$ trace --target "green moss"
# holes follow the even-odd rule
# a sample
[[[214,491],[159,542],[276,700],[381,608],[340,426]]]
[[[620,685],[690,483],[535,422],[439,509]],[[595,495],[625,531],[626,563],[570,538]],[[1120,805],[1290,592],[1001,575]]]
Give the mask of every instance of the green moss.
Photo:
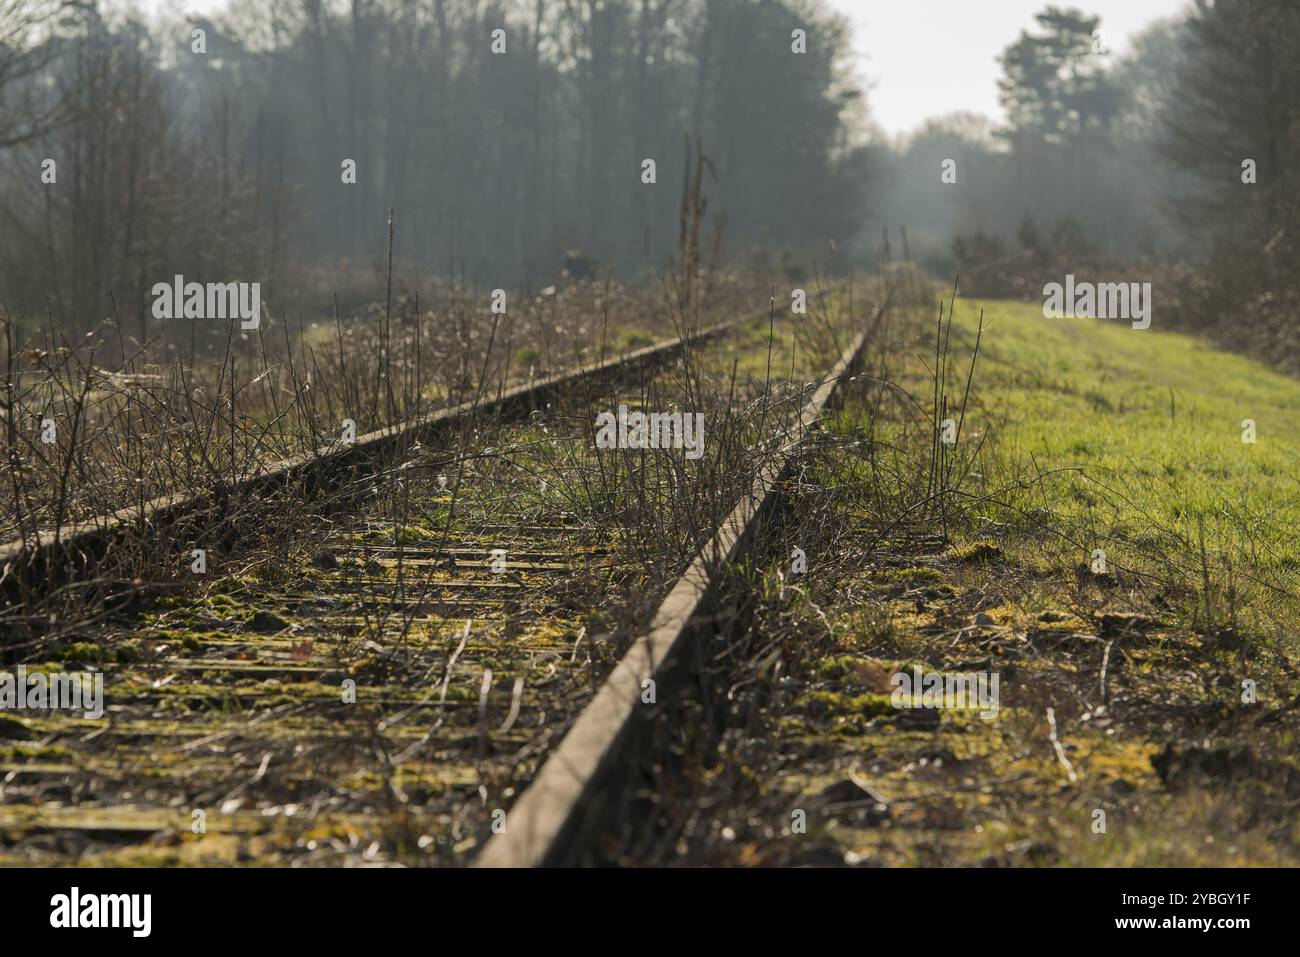
[[[139,661],[141,657],[141,651],[139,645],[134,642],[127,642],[118,646],[114,652],[114,658],[118,664],[131,664]]]
[[[860,656],[848,655],[834,655],[817,663],[815,670],[816,677],[821,680],[843,683],[856,683],[859,679],[859,670],[863,665],[863,660]]]
[[[525,345],[516,350],[513,355],[513,363],[523,369],[536,365],[542,361],[542,353],[536,346],[530,345]]]
[[[623,335],[623,346],[626,351],[631,351],[653,345],[655,341],[654,337],[645,331],[634,329],[630,329]]]
[[[892,703],[890,695],[877,693],[849,694],[843,692],[827,690],[818,690],[807,693],[802,699],[809,713],[815,717],[821,716],[838,717],[869,718],[898,713]]]
[[[90,642],[75,642],[63,648],[60,652],[61,660],[66,663],[91,662],[100,662],[110,659],[111,655],[109,651],[99,644]]]
[[[227,594],[217,592],[209,594],[206,600],[208,607],[214,612],[224,617],[230,617],[229,613],[239,611],[246,605]]]
[[[943,574],[937,569],[925,566],[907,568],[891,569],[879,577],[907,585],[917,586],[942,582],[944,578]]]
[[[986,541],[978,541],[952,548],[949,555],[954,561],[965,563],[979,563],[997,560],[1003,557],[1002,549],[997,544]]]
[[[443,534],[442,529],[423,524],[412,524],[402,524],[393,531],[391,540],[397,544],[407,546],[414,546],[439,541]]]
[[[10,756],[15,759],[57,760],[71,757],[72,753],[67,748],[52,745],[39,747],[31,745],[16,745],[10,749]]]

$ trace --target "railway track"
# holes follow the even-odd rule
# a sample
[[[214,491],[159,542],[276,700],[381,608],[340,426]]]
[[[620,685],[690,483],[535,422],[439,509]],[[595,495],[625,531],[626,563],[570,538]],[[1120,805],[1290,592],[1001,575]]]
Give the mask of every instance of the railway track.
[[[653,714],[658,694],[668,690],[689,641],[706,641],[719,622],[716,608],[723,568],[740,560],[746,551],[760,545],[764,525],[778,505],[780,489],[839,386],[860,361],[874,329],[863,329],[825,376],[785,432],[779,454],[765,462],[752,485],[702,547],[653,614],[647,629],[630,647],[511,812],[512,829],[495,835],[475,863],[487,867],[529,867],[553,865],[574,859],[574,844],[590,837],[604,802],[599,789],[618,761],[620,748],[637,737],[637,723]]]
[[[111,572],[125,546],[180,537],[196,538],[224,528],[236,502],[284,493],[293,498],[315,498],[345,488],[382,470],[418,443],[431,441],[464,423],[495,417],[514,418],[543,407],[566,390],[589,389],[672,361],[694,346],[708,343],[735,330],[744,320],[738,318],[593,363],[510,387],[407,421],[367,433],[346,444],[340,442],[272,463],[260,472],[219,489],[162,496],[138,505],[125,505],[117,511],[0,544],[0,611],[37,599],[65,583],[100,578]]]
[[[783,469],[868,336],[861,333],[807,404],[787,399],[790,414],[772,414],[769,446],[778,450],[713,534],[714,521],[682,538],[686,572],[671,588],[655,570],[663,554],[647,548],[630,499],[669,495],[683,464],[666,453],[598,453],[591,446],[593,408],[673,406],[697,388],[663,366],[692,345],[673,342],[494,399],[497,415],[453,409],[411,426],[365,437],[339,457],[289,463],[259,481],[316,487],[361,486],[354,509],[321,511],[278,560],[227,562],[198,584],[147,593],[126,612],[64,637],[37,667],[105,671],[104,721],[64,712],[24,715],[0,729],[0,862],[22,863],[300,864],[465,863],[487,844],[483,864],[541,864],[553,856],[624,732],[628,709],[615,727],[610,702],[644,674],[653,675],[689,635],[688,622],[705,607],[718,563],[734,556],[770,506]],[[70,557],[72,577],[104,566],[119,541],[141,525],[123,516],[44,544],[44,563]],[[736,389],[736,355],[756,358],[772,345],[759,328],[746,335],[733,324],[708,331],[709,340],[728,334],[728,352],[699,357],[703,376]],[[591,748],[593,720],[606,741],[564,806],[555,796],[556,769]],[[158,538],[191,526],[206,502],[166,503],[143,523]],[[641,626],[665,595],[646,638]],[[557,826],[538,826],[537,807]],[[688,558],[702,540],[704,557]]]
[[[184,862],[260,860],[341,863],[428,856],[455,859],[509,799],[508,786],[549,744],[565,712],[551,695],[565,685],[581,690],[580,608],[598,603],[614,575],[604,536],[560,510],[551,511],[521,483],[483,474],[483,494],[461,493],[455,528],[434,538],[420,521],[453,497],[431,478],[409,482],[420,505],[409,514],[393,516],[389,501],[358,521],[338,523],[301,553],[301,575],[269,581],[227,575],[196,599],[189,595],[154,602],[127,627],[99,637],[100,647],[137,649],[141,660],[116,666],[106,689],[107,723],[89,734],[76,715],[28,723],[39,732],[29,759],[7,769],[3,782],[8,837],[59,859],[129,850],[128,859],[153,859],[145,844],[160,832],[196,837],[155,850],[159,859]],[[398,831],[410,807],[421,808],[418,827]],[[378,819],[390,822],[384,834],[374,830]],[[302,834],[292,821],[312,821]]]

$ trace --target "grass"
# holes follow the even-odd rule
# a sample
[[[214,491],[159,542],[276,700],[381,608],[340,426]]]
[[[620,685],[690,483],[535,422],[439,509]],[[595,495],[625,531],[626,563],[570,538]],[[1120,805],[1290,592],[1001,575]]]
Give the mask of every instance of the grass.
[[[1297,438],[1286,430],[1288,411],[1300,407],[1300,384],[1185,337],[1086,320],[1051,321],[1023,304],[959,301],[950,332],[930,307],[897,315],[812,458],[746,618],[712,662],[711,686],[682,711],[671,746],[678,759],[677,780],[657,798],[661,829],[654,841],[626,836],[611,858],[645,863],[1053,866],[1239,866],[1296,864],[1300,671],[1296,668]],[[1000,708],[988,719],[957,707],[899,708],[890,704],[890,677],[916,663],[930,673],[1000,676]],[[937,425],[948,416],[963,421],[956,447],[941,447]],[[777,560],[796,545],[807,553],[806,575]],[[962,402],[977,336],[980,348],[968,401]],[[1256,420],[1257,442],[1240,441],[1245,418]],[[1106,573],[1093,572],[1093,549],[1106,551]]]
[[[1300,630],[1300,484],[1300,434],[1293,420],[1300,403],[1300,383],[1246,358],[1219,352],[1190,337],[1097,320],[1047,320],[1034,305],[959,300],[951,340],[969,350],[981,309],[985,317],[977,386],[961,443],[982,444],[967,493],[972,534],[997,540],[1015,562],[1047,573],[1076,566],[1091,568],[1094,549],[1104,549],[1107,565],[1121,584],[1139,579],[1173,589],[1168,596],[1197,625],[1230,627],[1292,640]],[[928,374],[911,354],[899,371],[899,382],[913,392],[923,391]],[[1256,442],[1243,442],[1245,419],[1255,422]],[[915,422],[895,425],[895,435]]]

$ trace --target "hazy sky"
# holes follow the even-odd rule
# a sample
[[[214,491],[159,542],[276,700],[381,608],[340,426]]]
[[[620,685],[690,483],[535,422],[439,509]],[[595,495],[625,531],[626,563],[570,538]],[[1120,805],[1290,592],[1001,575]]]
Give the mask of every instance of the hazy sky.
[[[874,119],[892,134],[915,128],[925,118],[965,109],[1002,119],[995,83],[1000,71],[995,59],[1032,21],[1033,15],[1048,5],[1049,0],[828,0],[831,6],[847,14],[854,26],[857,74],[870,82],[868,101]],[[1090,14],[1099,14],[1104,45],[1120,54],[1128,50],[1129,38],[1154,20],[1174,15],[1186,7],[1186,0],[1052,0],[1060,7],[1076,6]]]
[[[1119,54],[1128,50],[1129,38],[1154,20],[1181,12],[1188,0],[826,0],[830,5],[848,15],[855,29],[856,73],[870,84],[868,102],[874,119],[891,134],[915,129],[924,119],[963,109],[1002,119],[997,99],[998,54],[1032,23],[1032,16],[1052,1],[1061,6],[1078,6],[1087,13],[1100,14],[1104,44]],[[186,12],[208,12],[225,6],[224,0],[134,0],[146,9]]]

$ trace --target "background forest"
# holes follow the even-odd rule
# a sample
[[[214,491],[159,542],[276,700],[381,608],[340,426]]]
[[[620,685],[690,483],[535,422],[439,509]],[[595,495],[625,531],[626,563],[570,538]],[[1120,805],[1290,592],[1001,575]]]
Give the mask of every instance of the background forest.
[[[846,20],[816,0],[299,0],[272,4],[234,0],[214,19],[151,18],[112,3],[0,0],[0,293],[12,315],[53,319],[66,334],[91,328],[116,309],[128,336],[148,337],[147,292],[160,279],[263,281],[269,308],[325,312],[334,293],[346,312],[374,297],[393,208],[395,255],[423,275],[460,278],[477,287],[548,286],[573,251],[589,273],[642,279],[680,254],[683,170],[700,168],[706,227],[701,260],[745,264],[798,276],[824,265],[836,271],[908,257],[938,275],[959,274],[971,294],[1038,296],[1044,278],[1105,268],[1158,278],[1167,321],[1209,329],[1222,341],[1285,359],[1298,351],[1286,320],[1300,305],[1294,271],[1300,210],[1293,157],[1300,153],[1300,5],[1259,0],[1196,0],[1182,18],[1153,25],[1121,59],[1105,48],[1100,20],[1076,9],[1048,7],[1000,55],[1005,125],[971,114],[918,119],[914,134],[892,139],[872,124],[867,94],[853,81]],[[806,31],[806,53],[792,53],[793,30]],[[641,180],[645,158],[656,160],[656,183]],[[945,160],[953,160],[955,183],[940,180]],[[343,161],[355,161],[355,183],[344,182]],[[43,179],[44,161],[54,160],[55,184]]]

